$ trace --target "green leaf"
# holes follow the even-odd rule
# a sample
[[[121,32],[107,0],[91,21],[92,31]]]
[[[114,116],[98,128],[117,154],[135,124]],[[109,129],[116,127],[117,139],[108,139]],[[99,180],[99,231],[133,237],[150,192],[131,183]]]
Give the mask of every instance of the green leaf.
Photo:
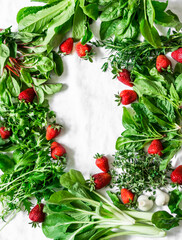
[[[54,70],[57,75],[60,76],[62,75],[64,67],[63,69],[63,63],[62,59],[60,55],[53,51],[53,55],[54,65]]]
[[[133,116],[132,115],[127,108],[123,107],[123,113],[122,120],[122,124],[125,129],[131,129],[129,128],[136,129],[137,129],[137,125],[135,121],[134,120]]]
[[[57,239],[59,238],[64,239],[66,240],[66,236],[63,234],[66,234],[67,230],[71,223],[75,221],[75,219],[63,213],[57,213],[49,215],[48,215],[42,225],[42,229],[45,236],[52,239]]]
[[[114,34],[116,31],[118,24],[119,26],[120,20],[113,20],[115,21],[102,22],[100,26],[100,36],[101,40],[103,40],[107,39],[113,35],[114,35]]]
[[[20,87],[16,79],[11,76],[9,76],[7,80],[7,87],[9,90],[9,91],[13,97],[18,97],[18,96],[20,93]]]
[[[176,218],[169,214],[168,212],[164,211],[158,211],[154,213],[152,217],[152,222],[157,228],[165,230],[170,230],[172,228],[179,226],[179,218]]]
[[[0,44],[0,75],[2,75],[4,66],[5,66],[7,60],[10,55],[10,52],[8,47],[4,44]]]
[[[171,99],[178,102],[179,100],[179,96],[173,84],[171,84],[170,91]]]
[[[44,92],[41,86],[37,86],[33,88],[35,89],[37,96],[39,105],[40,103],[41,105],[44,101]]]
[[[80,4],[77,4],[74,16],[73,23],[73,28],[72,32],[74,40],[77,41],[78,41],[84,36],[86,28],[86,18],[85,13],[84,15],[82,8],[78,5]]]
[[[180,73],[181,75],[182,71],[182,63],[177,63],[175,66],[174,73]]]
[[[146,142],[144,141],[138,141],[138,138],[137,140],[133,140],[128,138],[123,137],[119,137],[116,142],[116,150],[121,150],[123,149],[132,150],[134,149],[139,150],[143,148]]]
[[[82,39],[81,44],[84,45],[92,39],[94,35],[93,34],[90,27],[89,23],[87,21],[87,29],[86,27],[85,33]]]
[[[28,87],[32,87],[33,80],[32,79],[31,75],[30,74],[26,69],[22,68],[20,72],[21,74],[21,79]]]
[[[77,171],[78,170],[71,169],[70,171],[62,175],[60,179],[60,182],[62,186],[68,189],[72,188],[72,186],[76,183],[80,183],[81,185],[85,185],[85,183],[86,183],[84,178],[81,172]]]
[[[166,12],[168,15],[173,17],[173,19],[170,24],[166,25],[169,27],[172,27],[176,29],[176,31],[180,31],[182,28],[182,24],[179,19],[177,15],[170,10],[167,10]]]
[[[152,1],[152,4],[156,12],[157,10],[161,12],[161,11],[165,11],[168,5],[168,0],[165,2],[161,2],[154,0],[156,1]]]
[[[64,0],[60,2],[57,2],[57,4],[51,5],[50,6],[46,5],[40,10],[35,13],[29,14],[19,21],[19,27],[18,25],[19,31],[25,31],[29,32],[40,33],[47,28],[47,25],[49,27],[55,23],[56,16],[61,15],[62,12],[66,10],[66,8],[74,1],[70,0]],[[60,25],[62,23],[56,23]]]
[[[14,161],[6,155],[5,154],[1,154],[0,152],[0,168],[4,173],[12,170],[14,166]]]
[[[52,194],[49,200],[49,203],[59,204],[64,203],[68,203],[66,202],[74,201],[70,198],[76,197],[74,195],[65,190],[61,190],[61,191],[56,192]]]
[[[10,92],[6,89],[2,95],[1,99],[2,99],[3,102],[9,106],[13,105],[12,104],[12,100]]]
[[[134,86],[135,87],[133,89],[137,92],[139,96],[146,95],[148,95],[152,97],[155,96],[159,97],[160,96],[165,96],[167,94],[167,90],[164,88],[160,82],[148,80],[146,79],[135,79]]]
[[[161,40],[158,32],[155,28],[150,26],[148,21],[143,17],[140,22],[140,29],[141,33],[146,40],[154,47],[157,48],[161,46]]]
[[[80,0],[80,6],[82,9],[85,15],[86,15],[90,18],[94,20],[98,20],[97,19],[99,15],[98,4],[96,3],[91,3],[85,6],[84,2],[86,1],[84,0]]]
[[[128,208],[123,204],[121,202],[115,193],[113,193],[110,191],[106,191],[106,192],[112,201],[115,206],[122,210],[126,210]]]
[[[182,98],[182,73],[179,75],[178,76],[176,79],[174,85],[175,83],[175,86],[176,90],[180,97],[181,100]]]
[[[170,199],[168,204],[169,210],[170,208],[171,213],[178,213],[176,212],[180,209],[179,206],[182,200],[182,192],[181,192],[177,189],[175,190],[173,190],[170,195]]]
[[[123,8],[126,6],[127,2],[121,1],[117,1],[119,2],[112,2],[109,6],[105,8],[103,12],[102,12],[100,16],[100,20],[103,22],[105,21],[109,21],[114,20],[122,16],[123,12]]]
[[[38,87],[39,88],[41,88],[46,94],[51,95],[60,91],[62,87],[62,84],[60,83],[56,83],[54,84],[45,84]]]
[[[46,73],[52,70],[53,70],[54,66],[54,64],[52,60],[47,57],[42,56],[38,62],[36,64],[36,68],[42,73]]]
[[[147,13],[148,21],[150,25],[150,27],[153,27],[154,20],[155,18],[155,12],[154,8],[152,4],[152,1],[151,0],[147,0],[147,5],[146,3],[147,7],[146,5],[147,9]]]

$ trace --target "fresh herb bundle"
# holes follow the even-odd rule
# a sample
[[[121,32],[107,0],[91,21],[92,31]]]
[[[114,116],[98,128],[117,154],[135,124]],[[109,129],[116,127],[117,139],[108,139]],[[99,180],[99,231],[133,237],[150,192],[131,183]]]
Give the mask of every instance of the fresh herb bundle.
[[[164,171],[160,171],[160,165],[162,160],[163,160],[160,156],[156,155],[150,155],[146,153],[146,152],[142,150],[138,151],[132,150],[120,150],[122,151],[117,151],[115,155],[115,159],[113,163],[113,169],[111,169],[112,179],[112,187],[117,187],[120,191],[123,187],[129,190],[138,195],[141,195],[145,191],[155,191],[156,188],[159,188],[168,184],[169,172],[171,169],[170,163]],[[117,193],[120,194],[120,192]]]
[[[165,27],[173,27],[178,31],[182,28],[182,24],[176,14],[175,14],[169,10],[165,11],[168,5],[168,1],[164,2],[155,1],[149,0],[122,0],[116,1],[100,0],[100,8],[102,12],[100,16],[101,22],[100,32],[101,40],[104,40],[114,36],[116,40],[120,42],[124,39],[136,39],[140,32],[148,43],[155,48],[161,47],[162,39],[161,39],[157,30],[153,24],[156,23]]]
[[[102,71],[107,71],[108,68],[111,68],[113,73],[116,77],[119,70],[126,68],[131,70],[135,68],[140,69],[143,65],[150,67],[154,66],[156,61],[157,56],[161,54],[166,54],[169,52],[176,50],[182,46],[182,33],[173,32],[172,36],[170,34],[171,30],[169,30],[166,36],[161,36],[161,46],[157,48],[153,47],[151,44],[146,41],[142,42],[138,40],[126,39],[122,41],[119,41],[111,39],[103,41],[92,42],[95,46],[100,47],[104,47],[105,49],[110,51],[107,60],[102,67]]]
[[[1,105],[0,113],[1,117],[1,125],[5,126],[12,131],[12,136],[10,138],[5,140],[1,139],[0,144],[0,150],[4,152],[13,151],[13,153],[6,154],[2,153],[0,155],[0,168],[3,172],[0,178],[0,200],[4,208],[1,218],[6,219],[7,215],[12,215],[23,208],[29,211],[31,204],[31,198],[35,197],[38,202],[49,197],[54,192],[56,188],[60,188],[59,179],[60,175],[64,172],[65,164],[65,158],[60,159],[60,161],[52,161],[50,154],[50,142],[47,141],[45,135],[45,128],[48,123],[55,122],[55,113],[50,111],[48,105],[39,105],[36,103],[31,104],[23,102],[17,102],[10,106],[5,105]]]
[[[115,194],[108,192],[109,196],[113,202],[112,203],[95,191],[90,192],[89,188],[82,174],[75,170],[70,170],[69,172],[62,175],[60,179],[60,183],[65,189],[57,192],[52,195],[46,205],[45,211],[47,215],[46,219],[42,226],[43,232],[48,238],[57,239],[84,239],[95,240],[99,239],[105,240],[113,237],[127,235],[140,235],[154,237],[164,236],[165,232],[153,226],[151,221],[152,213],[143,213],[127,209],[119,200]]]

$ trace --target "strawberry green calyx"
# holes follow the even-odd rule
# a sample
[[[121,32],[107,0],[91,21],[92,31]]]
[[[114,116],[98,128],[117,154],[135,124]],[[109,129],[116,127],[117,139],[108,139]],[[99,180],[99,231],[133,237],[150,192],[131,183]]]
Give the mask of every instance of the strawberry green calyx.
[[[95,154],[94,158],[97,159],[101,158],[105,155],[101,154],[97,153],[98,154]]]

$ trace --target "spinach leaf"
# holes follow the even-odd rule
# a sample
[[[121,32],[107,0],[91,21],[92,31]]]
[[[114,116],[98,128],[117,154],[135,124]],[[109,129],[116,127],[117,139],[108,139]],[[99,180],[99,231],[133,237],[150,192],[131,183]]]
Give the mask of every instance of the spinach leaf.
[[[82,44],[83,45],[90,41],[93,37],[93,34],[90,27],[89,23],[87,21],[87,24],[85,32],[81,42]]]
[[[59,76],[61,76],[63,72],[63,62],[61,56],[54,51],[53,50],[53,54],[54,66],[54,72]]]
[[[140,21],[140,29],[141,33],[146,40],[154,47],[157,48],[161,46],[161,40],[158,32],[153,25],[152,28],[149,24],[148,20],[146,20],[143,16]]]
[[[154,213],[152,217],[152,223],[157,227],[160,229],[166,230],[170,230],[172,228],[179,226],[179,218],[175,217],[174,217],[167,212],[165,211],[158,211]]]
[[[60,91],[62,87],[62,84],[58,83],[54,83],[56,84],[44,84],[39,86],[38,88],[41,88],[46,94],[51,95]]]
[[[170,199],[168,204],[169,210],[170,208],[171,213],[176,213],[180,210],[179,205],[182,200],[182,192],[180,192],[180,191],[176,189],[177,190],[173,190],[170,195]]]
[[[86,184],[85,180],[83,176],[79,171],[71,169],[68,173],[65,173],[65,174],[61,176],[60,181],[61,185],[64,187],[69,189],[73,187],[72,186],[76,183],[80,183],[78,184],[84,185]]]
[[[125,129],[131,129],[129,128],[133,129],[137,129],[138,127],[132,116],[132,115],[127,108],[124,107],[123,109],[122,124]]]
[[[19,84],[17,80],[11,76],[9,76],[7,80],[7,87],[9,90],[9,91],[13,97],[18,97],[18,96],[20,93],[20,88]]]
[[[149,24],[150,24],[150,27],[153,27],[153,25],[155,18],[155,12],[154,8],[152,4],[152,0],[147,0],[146,3],[146,5],[147,11],[146,11]]]
[[[85,14],[84,14],[82,9],[79,5],[79,3],[78,1],[76,8],[73,21],[73,29],[72,31],[73,37],[75,40],[76,41],[80,40],[83,37],[85,33],[86,27],[86,18]]]
[[[7,60],[10,55],[10,52],[8,47],[4,44],[0,44],[0,75],[2,75],[4,66],[5,66]]]
[[[119,19],[115,20],[106,22],[102,22],[100,26],[100,34],[101,40],[107,39],[113,35],[114,35],[114,34],[116,31],[117,27],[120,23],[120,20]]]
[[[101,22],[114,20],[122,16],[124,7],[126,6],[127,2],[121,1],[116,2],[116,1],[114,2],[110,2],[112,3],[108,5],[101,14],[100,16]]]

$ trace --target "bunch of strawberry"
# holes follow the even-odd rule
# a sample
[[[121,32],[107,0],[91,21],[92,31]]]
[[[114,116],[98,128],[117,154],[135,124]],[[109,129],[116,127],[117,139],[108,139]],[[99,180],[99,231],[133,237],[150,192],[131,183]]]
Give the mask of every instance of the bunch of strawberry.
[[[82,45],[81,42],[77,42],[76,47],[75,46],[77,54],[79,57],[89,61],[92,62],[92,58],[93,52],[91,46],[87,44]],[[60,46],[60,50],[63,54],[68,55],[72,52],[73,48],[73,43],[74,43],[72,38],[69,38],[65,40]]]

